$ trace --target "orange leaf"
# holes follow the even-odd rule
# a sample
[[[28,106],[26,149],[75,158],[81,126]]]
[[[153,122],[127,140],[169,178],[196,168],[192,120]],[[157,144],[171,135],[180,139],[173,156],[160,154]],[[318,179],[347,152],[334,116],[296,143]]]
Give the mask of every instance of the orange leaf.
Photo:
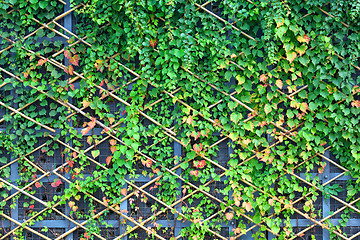
[[[82,135],[86,135],[91,129],[88,127],[81,130]]]
[[[37,65],[35,66],[41,66],[45,63],[46,63],[48,59],[47,58],[45,59],[39,59]]]
[[[193,120],[192,116],[190,116],[188,117],[186,122],[190,125],[192,124]]]
[[[36,188],[37,188],[41,187],[41,183],[40,182],[36,182],[35,184]]]
[[[260,77],[260,81],[263,82],[264,82],[269,78],[264,74],[263,73]]]
[[[109,165],[111,161],[112,157],[113,156],[108,156],[106,159],[106,164]]]
[[[306,113],[306,112],[308,108],[308,104],[304,102],[300,104],[300,110],[305,113]]]
[[[307,34],[304,34],[304,36],[298,36],[297,39],[299,42],[304,42],[309,43],[310,39]]]
[[[226,219],[229,221],[233,218],[234,214],[229,212],[225,214]]]
[[[73,75],[74,70],[72,65],[69,65],[68,68],[68,72],[67,73],[71,75]]]
[[[74,201],[70,201],[68,204],[71,210],[71,207],[72,209],[74,205],[75,207],[75,202]]]
[[[78,208],[78,206],[73,206],[73,210],[75,213]]]
[[[26,70],[28,71],[24,72],[24,76],[26,79],[29,75],[30,70]]]
[[[247,212],[251,211],[252,207],[251,202],[243,202],[242,206],[245,208]]]
[[[114,146],[116,144],[116,140],[114,139],[112,139],[109,141],[111,146]]]
[[[115,146],[110,146],[110,149],[113,154],[117,149],[117,147]]]
[[[114,119],[116,118],[112,117],[107,118],[109,119],[109,123],[111,124],[116,120]]]
[[[268,201],[269,205],[273,206],[273,199],[269,199]]]
[[[90,105],[90,102],[84,99],[82,103],[83,107],[86,108]]]
[[[125,188],[121,189],[121,194],[124,196],[128,195],[127,194],[127,190],[128,189]]]
[[[281,80],[277,80],[276,82],[276,86],[280,89],[282,89],[283,85],[283,82]]]

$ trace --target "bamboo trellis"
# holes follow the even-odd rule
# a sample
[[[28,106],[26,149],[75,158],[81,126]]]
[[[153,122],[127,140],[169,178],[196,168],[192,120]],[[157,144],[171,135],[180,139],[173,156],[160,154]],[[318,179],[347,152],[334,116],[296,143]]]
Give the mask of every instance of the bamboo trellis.
[[[2,220],[2,228],[0,239],[14,239],[15,233],[23,228],[25,239],[81,239],[83,232],[90,232],[89,224],[100,217],[107,218],[109,212],[112,227],[103,229],[100,233],[92,232],[96,239],[135,239],[130,233],[138,233],[138,239],[152,236],[158,239],[183,239],[179,231],[193,220],[189,219],[185,222],[178,223],[176,228],[158,229],[149,227],[154,220],[173,223],[178,216],[187,219],[179,207],[200,192],[214,203],[227,205],[222,197],[205,190],[206,187],[215,186],[216,181],[212,180],[200,185],[188,181],[182,176],[180,164],[169,168],[164,166],[166,173],[176,177],[183,186],[194,190],[190,193],[186,193],[169,204],[163,201],[148,189],[166,174],[136,182],[126,179],[125,184],[133,190],[120,200],[117,204],[107,205],[102,196],[87,192],[78,202],[79,206],[84,204],[84,212],[90,198],[99,208],[89,219],[78,219],[71,215],[68,205],[70,200],[65,205],[56,199],[54,205],[48,206],[49,197],[44,199],[34,184],[41,181],[48,184],[57,177],[62,183],[59,188],[49,189],[54,191],[53,196],[62,194],[72,181],[70,175],[62,171],[71,164],[60,157],[56,158],[60,153],[55,151],[53,167],[44,167],[34,156],[39,156],[42,148],[47,146],[46,140],[74,153],[71,159],[76,162],[82,155],[95,168],[110,170],[101,159],[97,160],[89,153],[103,144],[107,150],[109,140],[115,140],[125,146],[132,148],[118,136],[117,128],[122,122],[115,122],[108,127],[95,115],[86,114],[91,110],[89,106],[79,107],[74,103],[54,98],[49,92],[29,84],[28,88],[35,91],[68,111],[66,118],[70,122],[73,116],[90,121],[95,120],[97,135],[102,136],[102,140],[87,145],[82,152],[62,139],[56,138],[55,133],[59,130],[32,117],[26,109],[37,104],[38,98],[22,106],[5,104],[0,97],[1,110],[0,115],[0,124],[7,124],[4,118],[5,112],[28,120],[47,134],[43,135],[44,143],[36,146],[23,157],[2,153],[8,160],[0,165],[0,172],[11,168],[11,175],[10,179],[0,178],[0,186],[9,190],[11,195],[0,199],[5,205],[0,213]],[[330,200],[320,199],[324,210],[326,204],[340,206],[331,215],[324,212],[322,216],[313,217],[299,208],[293,207],[294,212],[304,224],[294,223],[294,229],[299,229],[291,239],[304,239],[308,236],[315,235],[317,239],[326,239],[326,233],[330,228],[326,221],[333,218],[346,209],[350,209],[359,214],[360,210],[356,204],[360,198],[348,203],[345,198],[330,194]],[[75,40],[70,46],[83,45],[90,48],[92,44],[87,38],[78,36],[66,22],[72,17],[74,11],[84,8],[84,5],[69,7],[70,3],[58,0],[60,7],[66,10],[47,23],[43,23],[34,17],[37,28],[23,37],[23,40],[29,39],[41,30],[47,29],[65,42],[74,36]],[[151,107],[155,107],[169,97],[174,104],[183,106],[212,124],[216,124],[215,118],[204,115],[184,100],[176,98],[175,94],[182,89],[178,87],[171,92],[162,89],[163,98],[156,99],[150,106],[137,111],[139,115],[161,129],[163,136],[160,142],[170,138],[174,143],[173,147],[174,155],[181,156],[181,150],[186,144],[179,140],[175,127],[169,127],[146,113]],[[317,157],[323,159],[327,164],[321,178],[323,188],[336,182],[345,182],[347,170],[337,160],[330,157],[331,146],[327,146],[326,154],[318,153],[307,160]],[[234,204],[214,213],[200,222],[200,228],[205,228],[210,239],[229,239],[236,223],[222,223],[221,231],[205,227],[215,218],[234,208]],[[160,204],[163,208],[155,214],[149,214],[144,218],[137,218],[131,214],[130,203],[139,198],[139,194],[146,197],[148,202]],[[249,222],[246,231],[234,234],[233,239],[252,239],[251,235],[260,228],[266,228],[268,240],[278,236],[264,221],[255,225],[252,214],[241,213],[241,217]],[[120,67],[133,75],[133,79],[111,91],[100,100],[110,96],[122,107],[132,105],[117,94],[118,90],[127,88],[141,78],[140,74],[114,59],[120,54],[116,54],[110,58]],[[249,111],[252,115],[243,121],[247,122],[254,118],[257,113],[254,109],[234,96],[236,92],[226,92],[192,72],[182,65],[181,69],[209,86],[216,91]],[[14,180],[14,174],[22,161],[35,170],[37,176],[20,187]],[[250,40],[257,40],[234,25],[237,21],[230,23],[212,11],[210,0],[201,5],[196,3],[197,11],[204,11],[224,24],[229,24],[233,30],[237,31]],[[36,55],[38,59],[47,60],[56,69],[62,71],[68,65],[55,59],[64,52],[64,48],[47,57],[23,47],[25,52]],[[360,225],[354,217],[354,225],[343,230],[330,230],[343,240],[359,239],[360,231],[348,233]],[[4,79],[8,77],[15,81],[23,82],[21,76],[14,73],[6,66],[0,66],[1,75],[0,90],[5,89],[8,84]],[[231,152],[227,144],[231,138],[223,131],[219,140],[210,145],[205,151],[219,148],[226,152]],[[224,164],[218,163],[229,159],[215,159],[204,156],[202,157],[219,170],[219,177],[224,180],[228,167]],[[27,211],[20,216],[22,200],[25,196],[34,201],[38,212],[32,215]],[[320,193],[320,188],[304,178],[302,173],[286,171],[286,174],[299,180],[306,186]],[[291,140],[294,132],[302,125],[288,130],[274,122],[270,122],[287,138]],[[76,68],[72,77],[68,80],[69,84],[75,84],[81,79],[85,79],[85,74]],[[290,100],[302,91],[307,91],[307,86],[304,86],[291,94],[279,89],[278,92]],[[156,158],[139,150],[136,154],[150,160],[154,164],[161,164]],[[264,189],[259,188],[247,179],[243,179],[243,183],[254,188],[254,194],[264,193]],[[13,39],[5,38],[9,46],[0,49],[0,54],[10,50],[16,45]],[[39,222],[38,217],[43,215],[49,209],[56,215]],[[143,203],[143,211],[150,211],[151,206],[138,200],[139,207]],[[239,164],[239,166],[257,157],[255,150],[252,156]],[[108,92],[103,86],[94,84],[94,88],[103,92]],[[210,111],[225,100],[220,100],[208,107]],[[330,166],[337,167],[336,176],[331,175]],[[306,196],[294,200],[293,206],[302,202]],[[270,146],[270,150],[282,141],[277,139]],[[228,59],[234,67],[243,70],[241,66]],[[318,10],[331,17],[334,16],[319,7]],[[162,220],[162,214],[173,215],[166,220]],[[155,88],[156,84],[147,79],[143,79]],[[41,231],[44,225],[50,229],[46,232]],[[30,188],[36,189],[35,195],[29,192]],[[300,168],[306,161],[297,165],[295,169]],[[91,174],[91,168],[84,174]],[[280,215],[275,213],[268,217]],[[359,70],[359,66],[351,65]],[[342,23],[347,28],[347,23]],[[167,231],[173,231],[170,235]],[[53,23],[57,28],[51,26]]]

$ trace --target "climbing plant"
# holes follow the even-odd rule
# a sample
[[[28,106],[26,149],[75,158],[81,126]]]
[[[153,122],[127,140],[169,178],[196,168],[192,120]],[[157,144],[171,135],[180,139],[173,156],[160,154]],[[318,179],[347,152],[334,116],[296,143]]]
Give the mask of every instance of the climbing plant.
[[[248,0],[201,1],[195,0],[141,0],[137,1],[75,0],[68,2],[52,0],[1,0],[0,5],[0,72],[0,213],[3,225],[0,239],[31,239],[32,234],[43,239],[151,239],[240,239],[245,236],[254,239],[303,239],[311,235],[317,239],[316,231],[327,232],[331,239],[352,239],[360,235],[348,226],[349,219],[359,218],[360,135],[359,60],[359,21],[360,1]],[[70,224],[60,230],[46,225],[49,220],[66,220]],[[323,202],[331,206],[324,212]],[[300,227],[299,219],[307,222]]]

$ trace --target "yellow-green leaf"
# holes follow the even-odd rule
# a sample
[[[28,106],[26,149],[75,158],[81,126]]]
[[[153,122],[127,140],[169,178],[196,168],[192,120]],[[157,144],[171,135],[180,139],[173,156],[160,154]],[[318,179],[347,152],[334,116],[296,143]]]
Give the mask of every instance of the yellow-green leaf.
[[[270,104],[266,104],[264,108],[265,113],[268,114],[271,112],[272,108]]]
[[[241,85],[245,82],[245,77],[243,76],[237,75],[236,78],[238,80],[238,84]]]
[[[287,59],[291,64],[293,62],[297,55],[296,52],[292,51],[290,52],[289,52],[286,54],[287,58]]]

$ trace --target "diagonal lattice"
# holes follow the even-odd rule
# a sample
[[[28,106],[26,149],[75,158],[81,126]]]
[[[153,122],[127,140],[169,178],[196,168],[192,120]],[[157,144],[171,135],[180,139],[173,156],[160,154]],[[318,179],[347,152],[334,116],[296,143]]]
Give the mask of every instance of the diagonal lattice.
[[[6,1],[1,4],[0,41],[0,191],[1,239],[307,239],[356,239],[360,237],[357,150],[359,99],[356,83],[342,79],[355,79],[360,70],[357,57],[358,24],[348,25],[334,3],[318,3],[275,1],[168,1],[162,5],[162,1],[108,3],[99,6],[100,1],[35,1]],[[328,26],[320,26],[323,20]]]

